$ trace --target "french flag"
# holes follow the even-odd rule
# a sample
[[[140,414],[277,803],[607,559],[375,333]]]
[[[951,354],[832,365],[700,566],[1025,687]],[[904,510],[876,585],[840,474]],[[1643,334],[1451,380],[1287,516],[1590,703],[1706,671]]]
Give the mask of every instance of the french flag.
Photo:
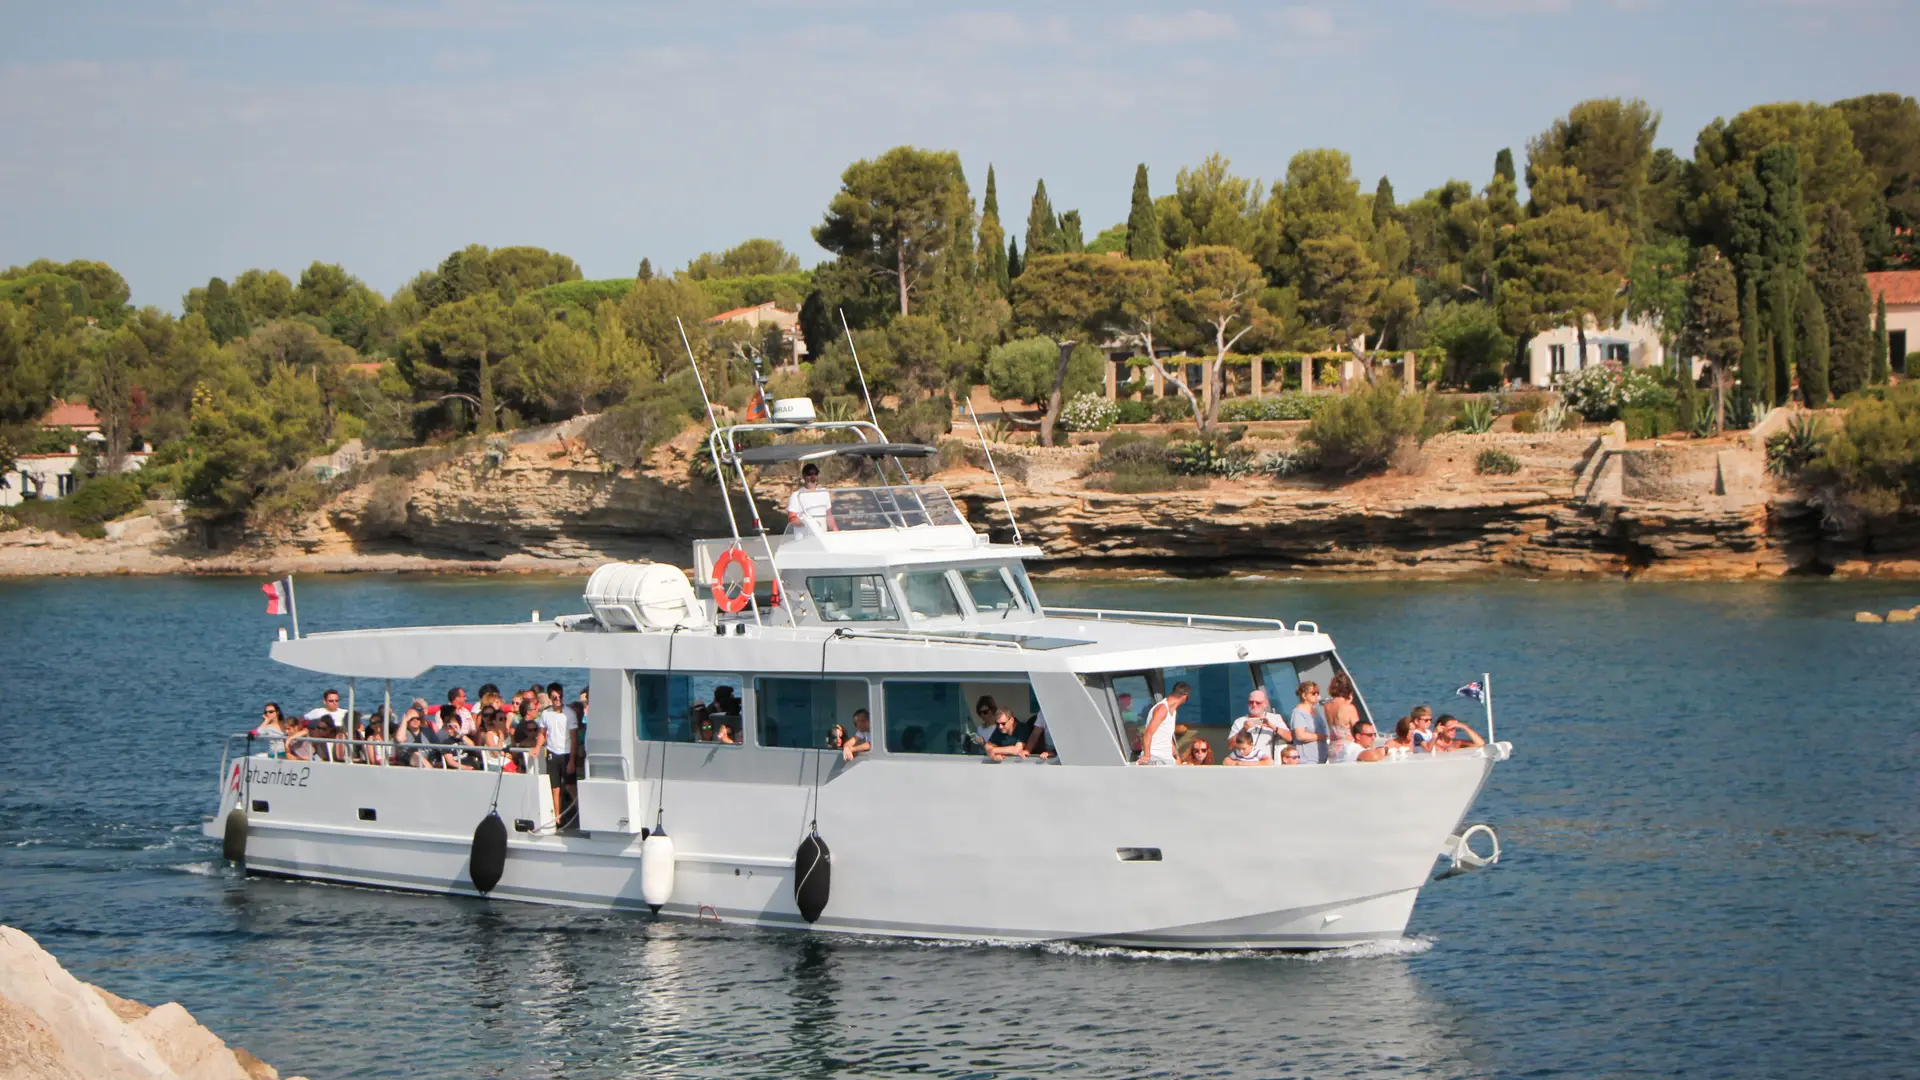
[[[262,591],[268,596],[266,614],[271,615],[284,615],[289,613],[292,593],[292,580],[290,575],[279,580],[262,585]]]

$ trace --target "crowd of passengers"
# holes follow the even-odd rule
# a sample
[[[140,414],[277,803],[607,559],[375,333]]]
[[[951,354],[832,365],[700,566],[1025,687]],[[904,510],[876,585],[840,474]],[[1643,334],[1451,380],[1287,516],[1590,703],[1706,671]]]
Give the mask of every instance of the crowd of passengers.
[[[365,713],[350,713],[334,688],[324,691],[321,705],[290,717],[276,702],[264,705],[260,724],[249,734],[265,741],[268,756],[351,764],[515,773],[543,772],[552,779],[556,819],[571,801],[573,784],[581,772],[584,730],[588,713],[588,694],[584,689],[569,703],[561,683],[555,682],[516,691],[509,700],[495,683],[483,684],[472,702],[462,686],[449,690],[444,704],[434,705],[419,697],[396,715],[383,705]]]
[[[1198,732],[1180,720],[1179,712],[1192,695],[1189,683],[1176,682],[1164,697],[1147,708],[1142,721],[1136,719],[1130,694],[1117,694],[1117,701],[1133,739],[1133,752],[1141,765],[1189,765],[1262,766],[1383,761],[1401,754],[1454,752],[1486,745],[1482,737],[1450,714],[1436,718],[1430,706],[1418,705],[1396,723],[1393,736],[1383,740],[1372,721],[1362,717],[1356,705],[1353,683],[1341,672],[1330,679],[1324,701],[1319,683],[1305,680],[1296,688],[1297,703],[1286,718],[1274,710],[1266,690],[1256,687],[1247,694],[1246,713],[1231,722],[1225,755],[1220,755]]]

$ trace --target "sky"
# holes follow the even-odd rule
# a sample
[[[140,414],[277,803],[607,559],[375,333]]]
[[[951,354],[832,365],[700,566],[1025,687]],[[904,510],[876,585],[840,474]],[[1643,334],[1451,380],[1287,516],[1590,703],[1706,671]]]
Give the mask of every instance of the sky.
[[[631,276],[643,256],[663,271],[755,235],[780,239],[809,265],[825,256],[810,237],[848,164],[900,144],[959,151],[977,199],[992,163],[1009,232],[1021,233],[1035,180],[1044,178],[1056,209],[1080,208],[1088,236],[1125,218],[1135,164],[1147,163],[1155,195],[1171,191],[1177,171],[1216,151],[1269,185],[1298,150],[1329,145],[1348,152],[1367,190],[1385,173],[1402,202],[1455,176],[1484,184],[1503,145],[1524,162],[1524,142],[1585,97],[1642,97],[1663,115],[1658,142],[1689,157],[1699,128],[1757,103],[1920,91],[1920,0],[1350,0],[1340,3],[905,4],[865,0],[789,0],[779,3],[474,0],[0,0],[0,266],[41,258],[105,260],[129,278],[134,301],[177,312],[186,289],[257,266],[297,273],[314,260],[336,262],[386,294],[467,243],[536,245],[572,255],[589,278]]]

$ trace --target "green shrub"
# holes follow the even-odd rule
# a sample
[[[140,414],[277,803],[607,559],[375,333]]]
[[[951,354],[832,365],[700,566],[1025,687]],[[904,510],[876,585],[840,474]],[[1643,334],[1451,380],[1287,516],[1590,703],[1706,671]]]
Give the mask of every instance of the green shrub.
[[[1258,398],[1238,398],[1223,403],[1220,412],[1220,420],[1232,422],[1310,420],[1315,410],[1331,395],[1317,393],[1309,394],[1298,391],[1288,391],[1274,396]]]
[[[1254,471],[1278,478],[1310,472],[1317,468],[1318,462],[1310,447],[1296,446],[1264,452],[1255,457]]]
[[[1475,461],[1475,472],[1484,475],[1511,475],[1518,472],[1522,466],[1518,458],[1505,450],[1495,447],[1487,447],[1478,454]]]
[[[1018,401],[1037,406],[1043,406],[1051,396],[1060,356],[1059,346],[1045,337],[1029,337],[997,346],[988,353],[985,365],[986,382],[994,398],[1001,401]],[[1104,384],[1105,358],[1097,349],[1082,344],[1070,352],[1063,398],[1070,399],[1080,394],[1099,391]]]
[[[1208,477],[1179,475],[1164,465],[1129,463],[1110,471],[1089,475],[1084,485],[1091,489],[1108,491],[1122,494],[1204,489],[1208,482]]]
[[[671,396],[663,395],[626,403],[599,414],[583,432],[584,441],[610,470],[637,466],[650,449],[680,433],[688,423],[682,403]]]
[[[1153,417],[1152,405],[1148,401],[1126,399],[1117,402],[1118,410],[1116,422],[1123,424],[1137,424],[1151,422]]]
[[[1398,384],[1387,383],[1331,398],[1316,414],[1302,434],[1302,441],[1314,450],[1323,467],[1353,474],[1385,468],[1399,442],[1419,436],[1427,409],[1424,397],[1403,394]]]
[[[1628,440],[1641,440],[1657,437],[1680,429],[1676,409],[1670,408],[1632,408],[1621,411],[1621,419],[1626,424]]]
[[[1880,507],[1920,504],[1920,383],[1905,383],[1888,388],[1883,400],[1863,400],[1849,412],[1845,425],[1828,438],[1816,464],[1829,471],[1845,489]]]
[[[1098,456],[1090,471],[1098,472],[1109,471],[1122,465],[1133,464],[1148,464],[1164,467],[1171,467],[1166,440],[1153,436],[1121,431],[1108,438],[1102,445]]]
[[[1193,408],[1184,395],[1177,392],[1170,395],[1152,400],[1153,420],[1160,423],[1170,423],[1191,422],[1194,418]]]
[[[1254,471],[1254,455],[1244,449],[1231,446],[1232,439],[1200,439],[1173,443],[1166,449],[1172,470],[1179,474],[1189,476],[1219,476],[1231,478],[1243,477]]]
[[[1534,433],[1536,429],[1536,412],[1529,410],[1522,410],[1512,414],[1512,430],[1517,433]]]
[[[1120,410],[1116,403],[1097,393],[1084,393],[1075,397],[1064,405],[1058,421],[1066,430],[1076,432],[1096,432],[1110,430],[1118,418]]]
[[[65,499],[68,514],[78,523],[101,523],[114,520],[141,507],[144,495],[137,481],[128,475],[97,477],[87,481]]]

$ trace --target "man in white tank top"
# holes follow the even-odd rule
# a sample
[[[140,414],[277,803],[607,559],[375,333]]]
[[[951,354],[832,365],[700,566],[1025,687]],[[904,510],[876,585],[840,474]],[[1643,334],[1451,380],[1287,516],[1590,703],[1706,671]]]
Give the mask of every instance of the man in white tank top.
[[[1190,698],[1191,688],[1186,682],[1177,682],[1170,689],[1166,696],[1149,710],[1147,724],[1143,739],[1143,750],[1137,762],[1143,765],[1177,765],[1174,731],[1178,710]]]

